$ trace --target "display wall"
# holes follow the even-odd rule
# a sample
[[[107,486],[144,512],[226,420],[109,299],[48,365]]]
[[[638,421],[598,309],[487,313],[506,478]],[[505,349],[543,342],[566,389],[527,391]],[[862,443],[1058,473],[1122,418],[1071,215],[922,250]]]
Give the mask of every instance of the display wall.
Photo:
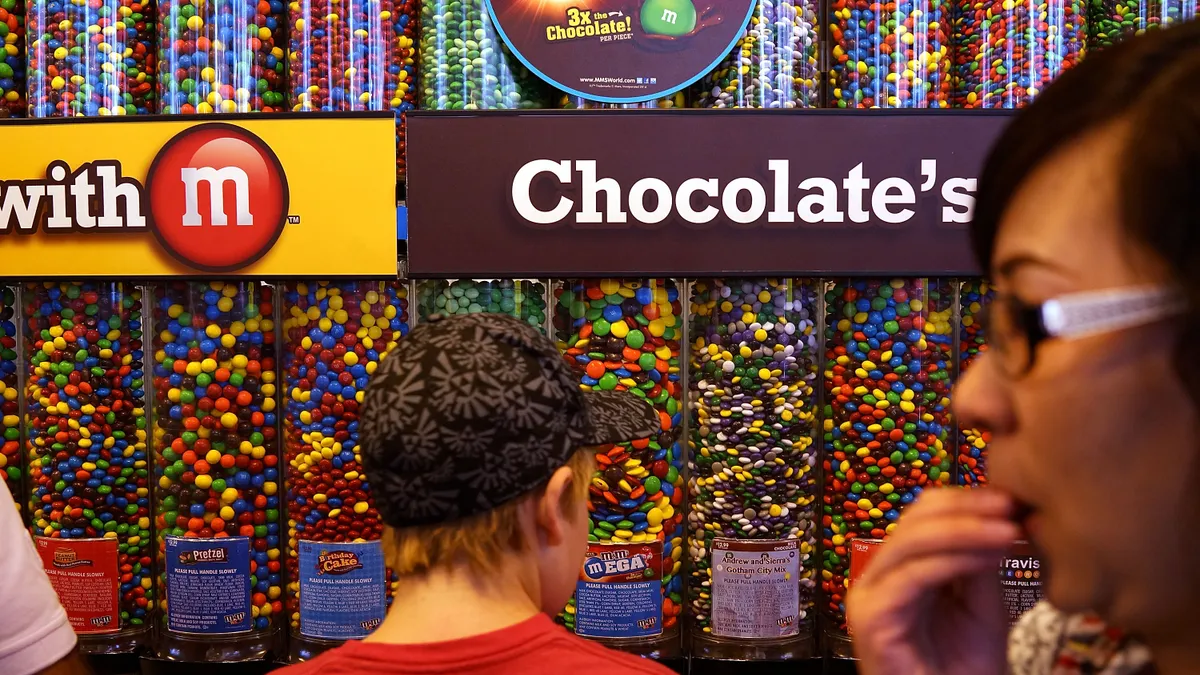
[[[0,279],[0,470],[45,558],[70,565],[85,545],[103,558],[112,611],[84,609],[84,598],[63,596],[86,653],[141,653],[182,662],[302,660],[368,632],[399,588],[381,553],[383,530],[359,453],[358,406],[377,366],[412,327],[435,316],[490,312],[516,316],[551,336],[583,389],[628,391],[655,405],[662,427],[655,438],[599,448],[589,493],[589,546],[598,551],[637,547],[657,562],[650,593],[633,602],[639,622],[595,601],[587,578],[557,620],[567,629],[620,649],[659,659],[786,660],[852,654],[844,610],[852,540],[885,538],[927,488],[987,485],[988,431],[961,427],[951,413],[954,383],[988,347],[981,315],[995,293],[984,279],[920,275],[937,261],[914,260],[912,276],[823,275],[800,269],[773,276],[726,275],[720,268],[692,278],[564,274],[559,278],[237,279],[200,274],[171,279],[75,278],[65,262],[59,279]],[[254,112],[288,114],[359,111],[574,109],[1016,108],[1026,104],[1062,71],[1120,38],[1196,17],[1197,0],[1127,3],[1096,0],[942,1],[759,0],[733,51],[692,86],[653,101],[605,105],[554,91],[505,47],[483,0],[218,0],[187,2],[0,0],[0,118]],[[366,615],[349,618],[305,576],[314,558],[338,550],[354,551],[379,598]],[[198,587],[187,571],[213,554],[225,565],[218,582]],[[397,123],[397,177],[405,179],[405,125]],[[770,573],[733,573],[755,559],[774,560]],[[455,157],[465,175],[490,169],[470,156]],[[618,261],[620,246],[596,246],[594,256]],[[312,138],[313,154],[339,138]],[[730,255],[754,256],[730,240]]]

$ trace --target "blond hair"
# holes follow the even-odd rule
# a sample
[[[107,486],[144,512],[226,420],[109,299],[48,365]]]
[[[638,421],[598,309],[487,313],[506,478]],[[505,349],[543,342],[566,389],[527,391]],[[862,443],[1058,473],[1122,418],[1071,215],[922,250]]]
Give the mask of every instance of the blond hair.
[[[518,513],[521,504],[539,494],[539,489],[486,512],[449,523],[403,528],[385,527],[383,538],[387,563],[397,575],[423,574],[437,568],[465,562],[478,574],[494,573],[501,554],[526,551],[529,543],[520,525]],[[573,507],[584,498],[596,467],[595,448],[585,447],[576,451],[565,465],[571,469],[575,489],[563,494],[563,507]]]

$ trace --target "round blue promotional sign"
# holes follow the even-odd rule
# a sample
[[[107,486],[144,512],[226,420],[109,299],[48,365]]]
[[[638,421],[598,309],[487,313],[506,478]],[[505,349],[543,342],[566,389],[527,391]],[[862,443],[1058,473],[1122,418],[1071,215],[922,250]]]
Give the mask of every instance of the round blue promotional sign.
[[[550,83],[570,94],[605,103],[632,103],[646,101],[672,93],[693,83],[714,68],[732,49],[745,30],[755,7],[755,0],[486,0],[491,18],[505,43],[528,68]]]

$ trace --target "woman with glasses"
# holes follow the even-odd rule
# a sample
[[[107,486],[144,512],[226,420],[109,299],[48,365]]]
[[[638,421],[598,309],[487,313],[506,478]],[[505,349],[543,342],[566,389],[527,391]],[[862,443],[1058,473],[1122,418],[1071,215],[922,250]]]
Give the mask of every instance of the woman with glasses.
[[[990,489],[926,491],[850,591],[847,606],[862,674],[910,675],[1200,673],[1200,341],[1200,21],[1153,32],[1092,55],[1061,77],[1015,118],[985,163],[971,231],[977,256],[998,289],[987,327],[991,347],[957,386],[954,403],[963,426],[990,429]],[[1016,539],[1028,539],[1040,552],[1046,602],[1025,616],[1009,637],[997,579],[998,564]]]

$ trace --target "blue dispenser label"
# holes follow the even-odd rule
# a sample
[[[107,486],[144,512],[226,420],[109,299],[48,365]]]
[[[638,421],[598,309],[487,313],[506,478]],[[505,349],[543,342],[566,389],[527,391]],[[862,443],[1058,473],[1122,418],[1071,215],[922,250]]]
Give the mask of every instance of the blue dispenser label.
[[[248,537],[233,537],[214,539],[166,537],[166,588],[168,604],[168,629],[177,632],[199,634],[225,634],[247,632],[252,628],[251,602],[250,541]]]
[[[365,637],[381,623],[386,613],[386,573],[382,542],[336,543],[299,541],[300,633],[310,637],[328,639],[352,639]]]
[[[662,542],[627,544],[590,543],[576,589],[575,633],[582,636],[605,638],[626,638],[655,636],[662,633]]]

